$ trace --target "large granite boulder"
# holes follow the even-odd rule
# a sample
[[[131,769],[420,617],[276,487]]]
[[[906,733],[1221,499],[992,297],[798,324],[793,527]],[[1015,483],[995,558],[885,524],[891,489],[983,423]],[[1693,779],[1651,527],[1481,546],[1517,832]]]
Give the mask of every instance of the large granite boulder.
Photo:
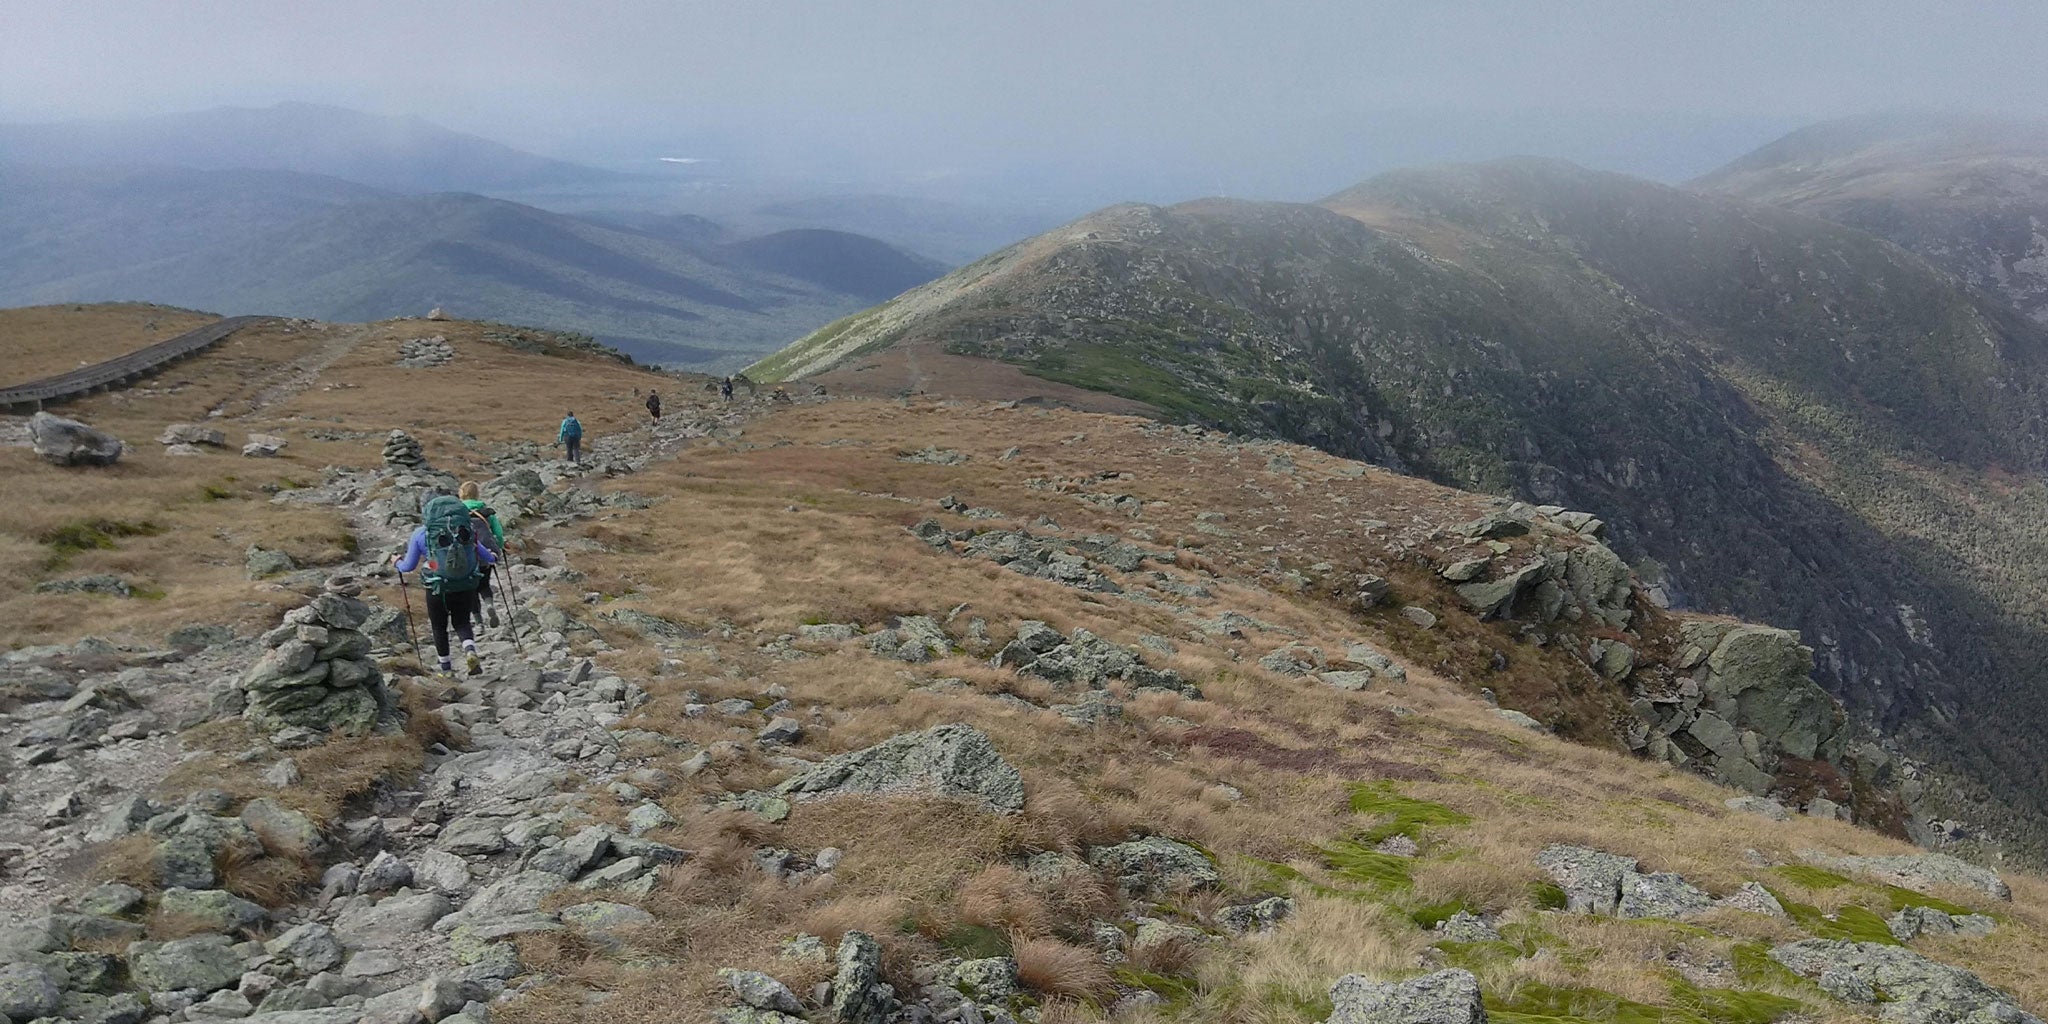
[[[76,421],[44,412],[37,412],[30,418],[29,429],[33,449],[38,456],[50,463],[63,466],[103,466],[115,464],[123,452],[124,446],[120,439]]]

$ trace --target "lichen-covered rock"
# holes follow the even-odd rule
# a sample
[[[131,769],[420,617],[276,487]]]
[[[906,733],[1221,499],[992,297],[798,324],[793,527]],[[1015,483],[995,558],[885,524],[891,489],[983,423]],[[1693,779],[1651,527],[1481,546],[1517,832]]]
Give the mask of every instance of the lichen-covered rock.
[[[947,985],[973,1001],[982,1004],[1004,1005],[1019,993],[1019,968],[1016,960],[1008,957],[996,957],[962,961],[947,972],[943,980]]]
[[[1274,927],[1294,913],[1296,903],[1289,897],[1274,896],[1253,903],[1226,907],[1217,912],[1215,919],[1217,927],[1230,934],[1238,935],[1264,931]]]
[[[1013,811],[1023,808],[1024,794],[1021,774],[1003,759],[986,734],[965,724],[949,724],[914,733],[901,734],[866,749],[830,758],[783,782],[776,791],[797,801],[850,794],[947,796],[973,800],[992,810]]]
[[[2016,999],[1996,989],[1968,971],[1934,961],[1899,946],[1815,939],[1779,946],[1770,952],[1772,958],[1797,974],[1814,979],[1838,998],[1852,998],[1852,993],[1870,992],[1862,1001],[1873,1002],[1879,992],[1884,1000],[1877,1015],[1890,1024],[1995,1024],[2041,1024],[2040,1019],[2023,1011]]]
[[[344,952],[340,942],[330,928],[315,921],[295,926],[267,942],[265,951],[288,962],[301,973],[309,977],[339,967],[344,960]]]
[[[1502,935],[1483,919],[1466,911],[1460,910],[1438,924],[1435,930],[1447,941],[1468,943],[1499,941]]]
[[[1892,935],[1903,943],[1922,936],[1956,936],[1980,938],[1990,934],[1995,929],[1996,921],[1988,915],[1976,914],[1959,915],[1924,906],[1912,906],[1901,909],[1887,920],[1888,928]]]
[[[1915,891],[1926,892],[1940,886],[1954,886],[1976,890],[2001,900],[2011,901],[2010,887],[1992,870],[1968,863],[1948,854],[1932,853],[1884,856],[1833,856],[1813,851],[1801,851],[1801,856],[1810,863],[1837,870],[1865,874]]]
[[[717,971],[739,1001],[749,1007],[797,1015],[803,1014],[803,1007],[792,992],[782,982],[761,972],[722,968]]]
[[[232,941],[225,935],[204,934],[162,943],[134,943],[127,948],[130,975],[145,991],[158,992],[191,989],[204,994],[236,985],[246,966],[246,961],[234,950]]]
[[[55,1014],[62,1002],[63,992],[58,980],[48,971],[32,963],[16,962],[0,967],[0,1019],[27,1021]]]
[[[199,924],[212,931],[224,933],[244,933],[266,922],[270,915],[262,906],[220,889],[196,890],[170,887],[161,894],[158,905],[159,914]]]
[[[1568,910],[1579,913],[1614,914],[1619,906],[1623,878],[1636,874],[1639,865],[1635,859],[1572,845],[1555,844],[1543,849],[1536,862],[1549,873],[1566,894]]]
[[[1761,884],[1752,881],[1746,882],[1731,894],[1717,901],[1717,905],[1731,909],[1781,918],[1787,915],[1781,903]]]
[[[1398,982],[1377,982],[1356,974],[1342,976],[1329,990],[1333,1009],[1325,1024],[1484,1024],[1487,1019],[1476,977],[1470,971],[1452,969]]]
[[[881,949],[879,943],[869,934],[850,930],[842,938],[836,954],[836,967],[827,1008],[842,1024],[884,1024],[895,1010],[896,1002],[892,991],[880,978]]]
[[[1713,904],[1713,898],[1675,873],[1665,873],[1624,874],[1620,881],[1620,897],[1616,911],[1618,916],[1631,919],[1652,918],[1678,919],[1705,910]]]
[[[1087,857],[1090,863],[1113,874],[1122,893],[1134,897],[1156,897],[1193,890],[1213,888],[1220,883],[1220,876],[1211,860],[1195,847],[1164,837],[1152,836],[1129,842],[1090,850]]]

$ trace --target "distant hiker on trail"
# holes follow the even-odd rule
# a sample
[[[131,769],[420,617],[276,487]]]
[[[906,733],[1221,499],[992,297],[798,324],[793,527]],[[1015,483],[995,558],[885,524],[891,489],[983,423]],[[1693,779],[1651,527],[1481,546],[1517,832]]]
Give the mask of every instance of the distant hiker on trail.
[[[581,445],[583,430],[573,411],[569,411],[560,425],[556,444],[565,445],[567,459],[573,463],[580,463]]]
[[[722,400],[729,402],[734,398],[734,384],[732,378],[728,376],[721,380],[719,388]]]
[[[481,497],[480,483],[468,481],[461,484],[459,496],[465,506],[469,509],[473,519],[481,522],[488,527],[488,537],[480,536],[495,555],[502,559],[505,548],[504,532],[496,513]],[[481,569],[481,580],[476,590],[488,625],[496,629],[500,624],[496,609],[491,603],[493,596],[491,580],[494,564],[485,564]]]
[[[481,663],[474,640],[472,618],[478,607],[477,589],[483,578],[482,567],[495,563],[497,559],[476,528],[470,509],[459,499],[444,493],[430,497],[423,506],[423,525],[413,532],[405,552],[394,559],[394,568],[401,574],[423,566],[427,608],[440,672],[452,673],[449,632],[451,622],[465,652],[468,674],[481,675]]]
[[[657,393],[650,389],[645,404],[652,418],[657,421],[661,419],[661,402]]]

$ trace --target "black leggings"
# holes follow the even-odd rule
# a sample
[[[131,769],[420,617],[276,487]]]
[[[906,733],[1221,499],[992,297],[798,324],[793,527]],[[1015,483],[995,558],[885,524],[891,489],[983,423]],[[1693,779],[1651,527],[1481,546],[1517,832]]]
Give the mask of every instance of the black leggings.
[[[493,597],[491,578],[495,566],[491,564],[480,565],[481,580],[475,592],[479,600],[479,605],[487,605]]]
[[[472,589],[455,593],[439,594],[429,591],[426,596],[426,603],[435,649],[440,658],[447,659],[450,653],[449,627],[452,619],[455,635],[462,640],[473,640],[472,617],[479,609],[478,590]]]

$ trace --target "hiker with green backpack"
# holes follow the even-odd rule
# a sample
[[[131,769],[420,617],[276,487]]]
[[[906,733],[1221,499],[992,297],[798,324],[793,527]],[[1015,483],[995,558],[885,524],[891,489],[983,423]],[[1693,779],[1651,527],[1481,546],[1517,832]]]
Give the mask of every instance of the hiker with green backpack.
[[[474,518],[488,527],[488,536],[480,535],[493,554],[502,557],[505,550],[504,531],[496,513],[481,497],[481,485],[475,481],[466,481],[460,485],[459,496]],[[486,564],[481,568],[482,578],[477,588],[477,593],[487,624],[494,629],[500,625],[496,609],[493,605],[492,576],[494,565]]]
[[[431,630],[441,673],[452,673],[449,633],[451,624],[464,649],[468,674],[477,676],[482,671],[471,622],[479,607],[478,588],[484,580],[483,566],[496,564],[497,558],[475,524],[470,508],[459,498],[442,493],[428,498],[423,508],[422,525],[412,533],[406,552],[394,559],[394,566],[400,574],[422,568]]]

